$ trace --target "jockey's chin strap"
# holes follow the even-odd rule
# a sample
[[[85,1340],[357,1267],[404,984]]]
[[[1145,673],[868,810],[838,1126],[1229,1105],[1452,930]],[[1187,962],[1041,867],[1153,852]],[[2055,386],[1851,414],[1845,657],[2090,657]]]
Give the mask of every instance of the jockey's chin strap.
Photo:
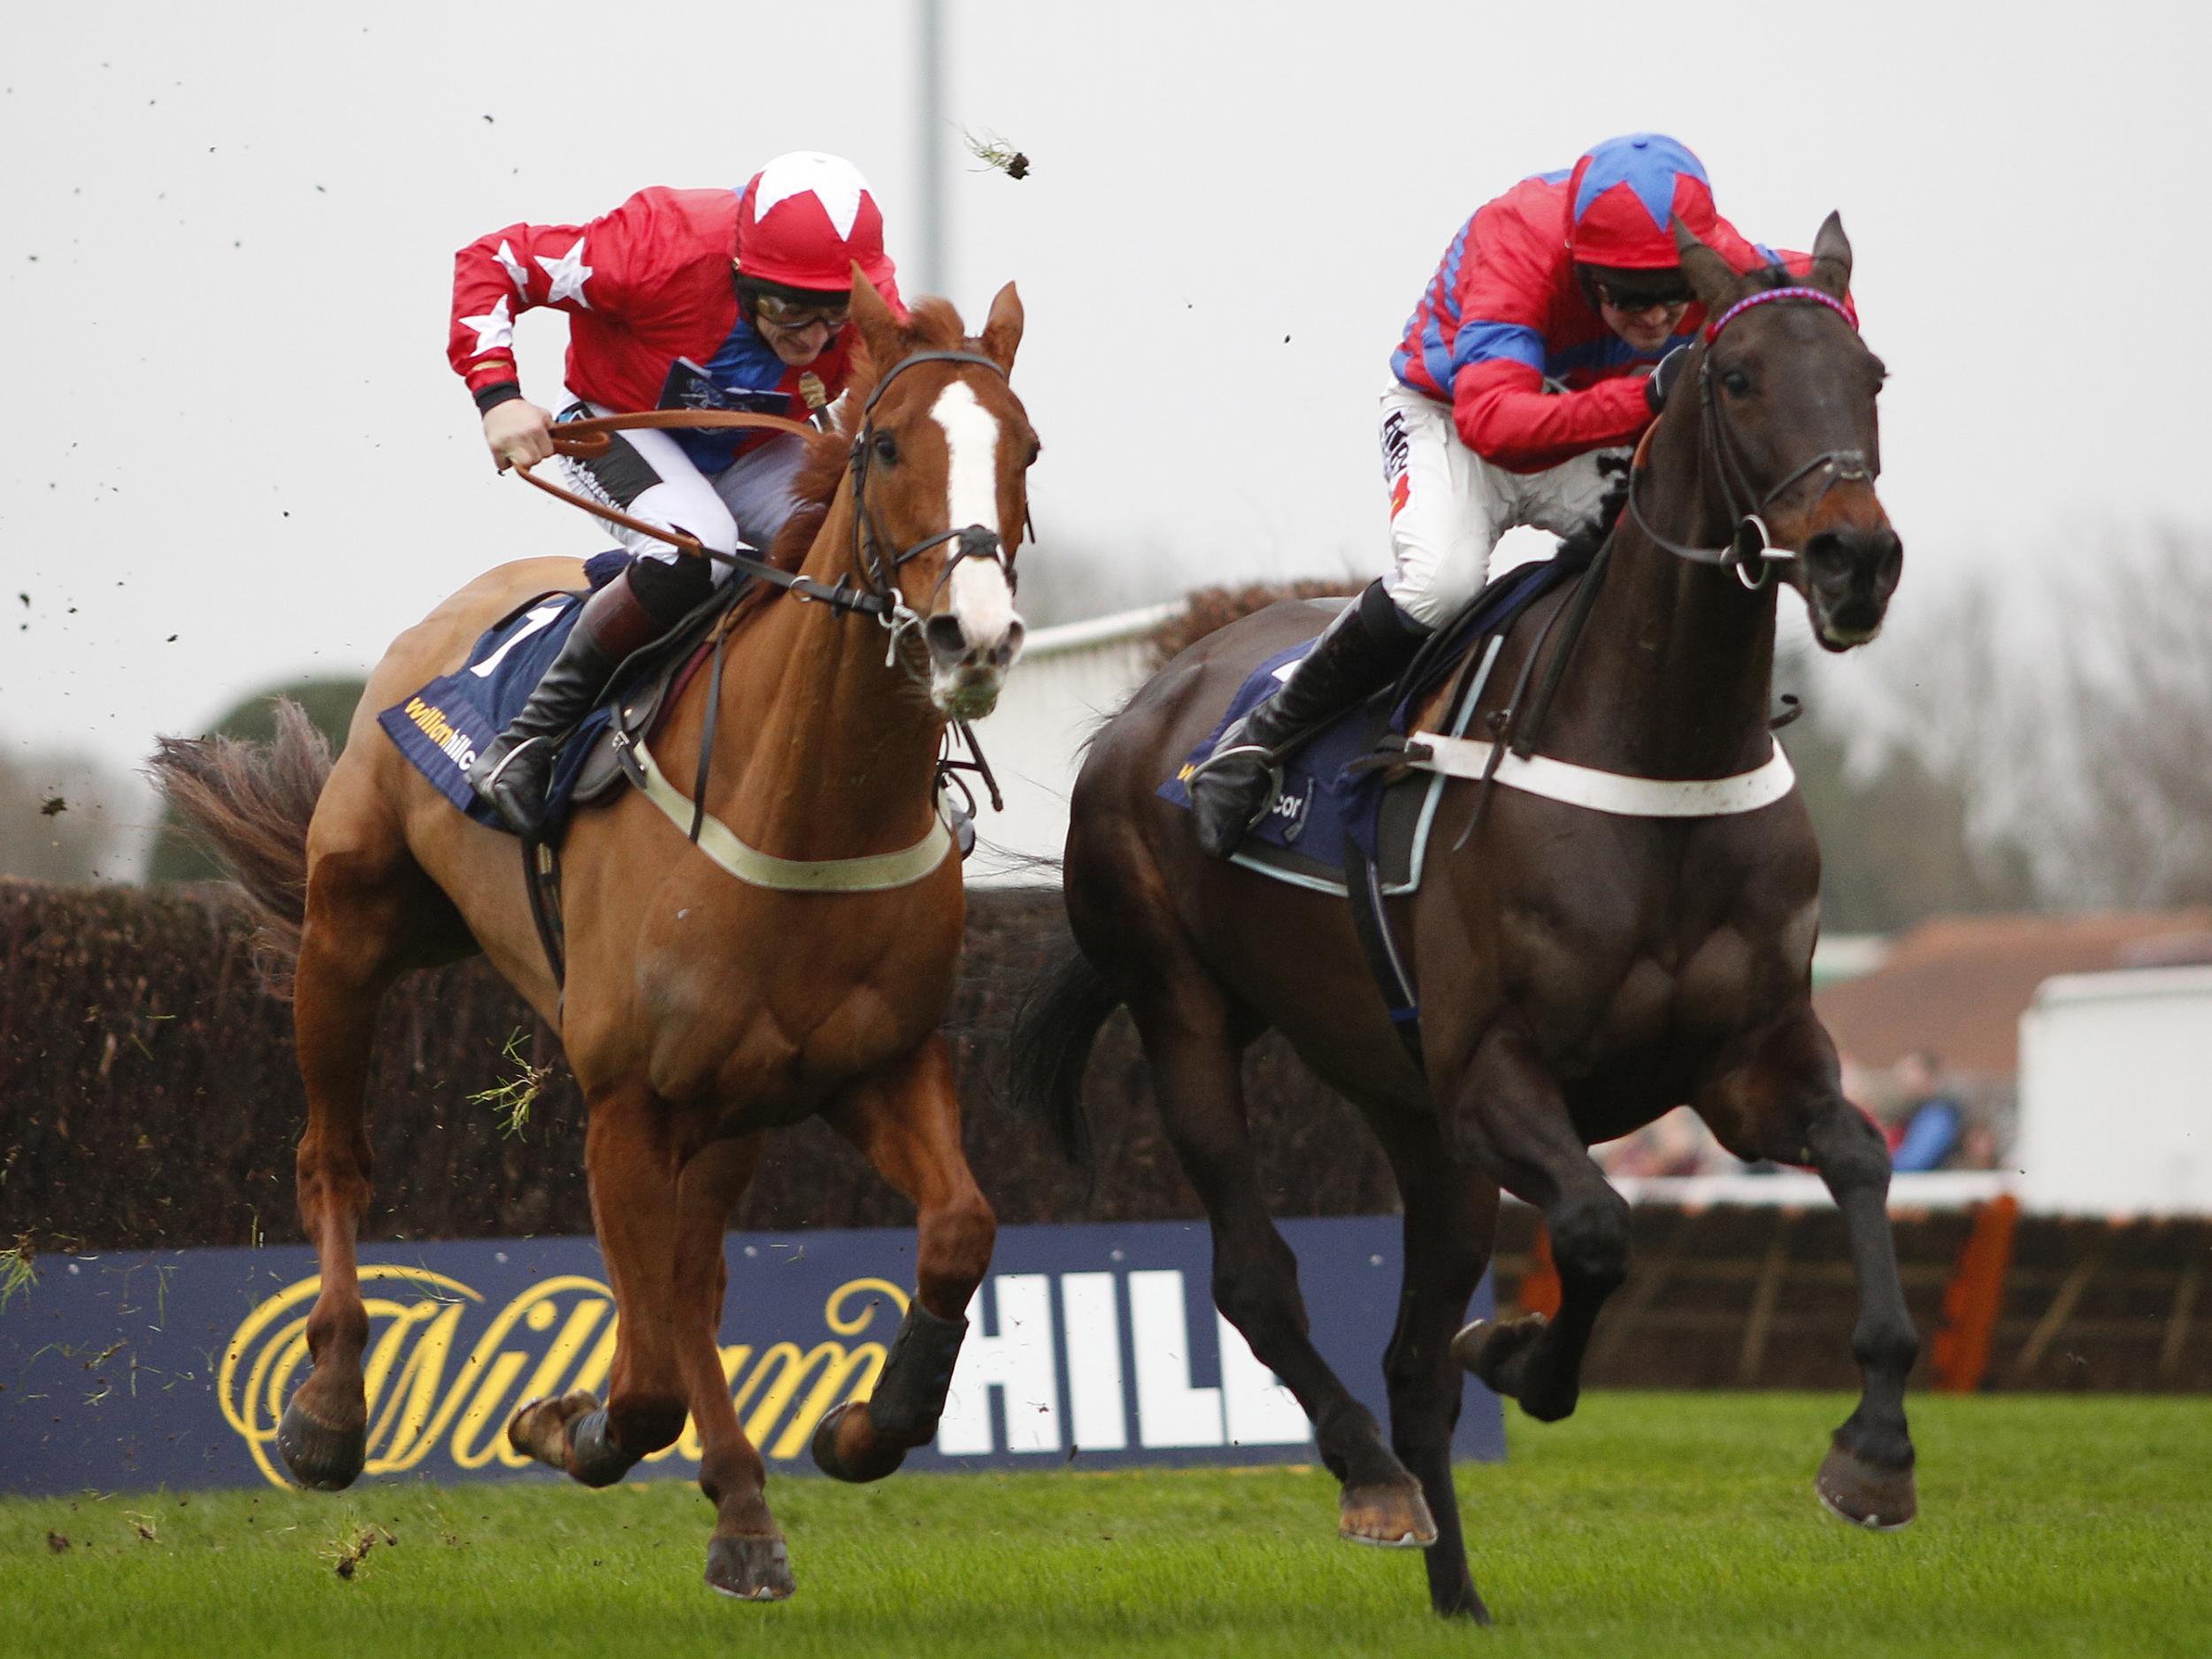
[[[1638,528],[1655,545],[1681,558],[1732,570],[1745,588],[1755,592],[1769,583],[1777,564],[1801,557],[1800,550],[1776,546],[1763,515],[1775,501],[1813,473],[1822,473],[1816,502],[1839,483],[1873,480],[1877,471],[1863,449],[1832,449],[1815,454],[1762,495],[1749,479],[1737,440],[1713,387],[1709,349],[1724,327],[1743,313],[1762,304],[1784,302],[1816,303],[1838,313],[1856,331],[1857,319],[1850,305],[1816,288],[1789,286],[1761,290],[1739,300],[1707,327],[1699,365],[1701,442],[1709,472],[1718,482],[1735,528],[1727,545],[1713,549],[1681,543],[1660,534],[1643,516],[1638,497],[1657,421],[1645,430],[1632,457],[1626,506]]]
[[[864,407],[849,454],[855,503],[853,563],[869,591],[885,605],[878,614],[890,635],[886,664],[895,659],[905,634],[926,619],[900,599],[895,582],[897,571],[916,557],[949,541],[956,544],[930,594],[933,605],[962,560],[985,558],[999,567],[1010,593],[1017,586],[1013,552],[1005,547],[998,533],[980,524],[951,527],[919,540],[885,558],[885,539],[867,488],[874,458],[873,409],[893,380],[907,369],[932,361],[981,366],[1005,379],[1005,369],[995,359],[975,352],[941,349],[913,353],[896,363],[878,381]]]

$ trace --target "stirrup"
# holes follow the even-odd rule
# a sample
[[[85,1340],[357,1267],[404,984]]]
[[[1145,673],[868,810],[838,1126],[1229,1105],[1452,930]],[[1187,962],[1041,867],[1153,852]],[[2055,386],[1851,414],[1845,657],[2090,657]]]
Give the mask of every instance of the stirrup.
[[[511,764],[531,746],[549,741],[542,733],[526,737],[517,741],[480,782],[471,778],[472,788],[488,800],[490,791],[497,783]]]

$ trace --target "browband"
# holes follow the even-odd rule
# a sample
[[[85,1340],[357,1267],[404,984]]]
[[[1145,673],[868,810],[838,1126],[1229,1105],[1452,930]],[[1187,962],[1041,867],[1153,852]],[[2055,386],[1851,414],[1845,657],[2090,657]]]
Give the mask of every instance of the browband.
[[[1820,289],[1808,286],[1789,286],[1758,291],[1740,300],[1709,325],[1704,336],[1709,346],[1728,324],[1750,309],[1765,303],[1782,301],[1806,301],[1824,305],[1839,314],[1856,331],[1859,326],[1855,310],[1846,302],[1839,300]]]

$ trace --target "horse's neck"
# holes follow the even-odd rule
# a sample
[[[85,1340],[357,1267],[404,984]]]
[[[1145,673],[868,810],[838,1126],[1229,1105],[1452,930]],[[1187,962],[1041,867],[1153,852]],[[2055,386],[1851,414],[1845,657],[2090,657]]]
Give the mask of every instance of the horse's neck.
[[[1774,658],[1776,586],[1751,594],[1731,572],[1681,558],[1652,543],[1623,512],[1601,594],[1595,602],[1567,680],[1580,695],[1573,701],[1594,718],[1576,723],[1578,738],[1605,749],[1612,764],[1646,775],[1678,778],[1728,775],[1759,764],[1770,751],[1766,735]],[[1689,545],[1724,544],[1732,526],[1701,469],[1703,463],[1696,420],[1677,419],[1655,435],[1641,509],[1658,533]]]
[[[743,836],[782,856],[814,858],[850,856],[895,849],[915,841],[926,829],[943,719],[902,665],[886,664],[888,634],[875,618],[787,597],[769,599],[766,612],[733,643],[718,717],[725,733],[742,733],[743,763],[709,784],[714,810]],[[827,587],[852,572],[853,518],[848,483],[818,531],[802,572]],[[718,753],[741,745],[718,743]]]

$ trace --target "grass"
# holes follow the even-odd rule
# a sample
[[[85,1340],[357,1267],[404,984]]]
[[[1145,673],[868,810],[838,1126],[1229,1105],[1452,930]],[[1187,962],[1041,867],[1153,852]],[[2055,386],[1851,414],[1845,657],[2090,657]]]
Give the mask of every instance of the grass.
[[[1825,1396],[1594,1394],[1573,1422],[1547,1429],[1513,1418],[1510,1462],[1460,1471],[1478,1579],[1500,1623],[1484,1632],[1427,1615],[1417,1555],[1356,1549],[1333,1539],[1334,1483],[1317,1471],[906,1477],[863,1489],[787,1479],[771,1487],[801,1585],[793,1602],[767,1608],[723,1601],[698,1583],[710,1512],[691,1486],[669,1481],[596,1494],[561,1485],[370,1486],[341,1495],[266,1492],[0,1500],[0,1652],[27,1659],[250,1655],[561,1659],[567,1655],[2176,1655],[2212,1651],[2212,1401],[2028,1397],[1916,1400],[1924,1516],[1900,1535],[1862,1534],[1826,1517],[1810,1495],[1811,1470],[1847,1402]]]

